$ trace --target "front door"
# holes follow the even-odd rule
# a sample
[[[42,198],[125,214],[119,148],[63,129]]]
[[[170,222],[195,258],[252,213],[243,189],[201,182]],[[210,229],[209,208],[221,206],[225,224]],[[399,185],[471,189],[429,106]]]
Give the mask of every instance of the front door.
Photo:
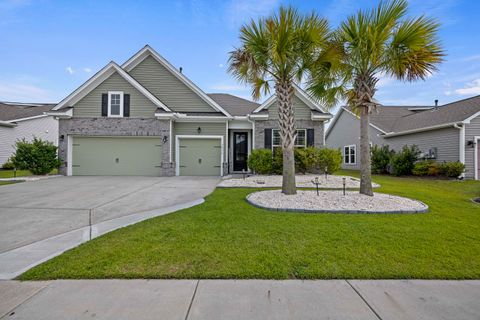
[[[243,171],[243,170],[247,171],[248,146],[247,138],[249,136],[246,132],[235,132],[233,139],[233,170],[236,171]]]

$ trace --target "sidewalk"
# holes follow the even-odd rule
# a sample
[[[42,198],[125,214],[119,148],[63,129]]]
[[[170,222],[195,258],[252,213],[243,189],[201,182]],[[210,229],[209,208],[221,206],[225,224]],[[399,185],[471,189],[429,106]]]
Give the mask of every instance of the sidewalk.
[[[35,282],[0,281],[0,315],[1,319],[136,319],[206,319],[210,320],[221,319],[360,319],[372,320],[385,319],[480,319],[480,281],[392,280],[325,280],[311,281],[289,280],[284,281],[262,280],[61,280],[57,281]]]

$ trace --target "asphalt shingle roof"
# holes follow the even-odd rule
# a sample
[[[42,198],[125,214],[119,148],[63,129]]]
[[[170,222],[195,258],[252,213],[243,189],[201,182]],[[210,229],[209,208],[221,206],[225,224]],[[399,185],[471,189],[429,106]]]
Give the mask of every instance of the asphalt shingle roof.
[[[233,116],[244,116],[251,113],[261,105],[249,100],[234,96],[229,94],[219,93],[212,93],[207,95],[212,99],[229,113]]]
[[[50,111],[56,104],[28,104],[20,103],[0,102],[0,121],[9,121],[41,115],[45,112]]]
[[[480,111],[480,95],[437,107],[429,106],[382,106],[378,107],[376,112],[371,115],[370,120],[372,124],[378,127],[387,133],[396,132],[401,132],[429,127],[463,121],[469,117]],[[416,108],[431,108],[427,110],[412,111]]]

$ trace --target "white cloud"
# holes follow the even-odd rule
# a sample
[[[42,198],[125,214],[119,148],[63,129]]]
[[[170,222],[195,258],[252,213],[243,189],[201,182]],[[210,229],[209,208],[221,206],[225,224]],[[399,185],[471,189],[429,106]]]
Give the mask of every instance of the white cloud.
[[[275,7],[279,4],[279,0],[231,0],[227,6],[227,10],[226,15],[229,22],[232,27],[238,27],[238,26],[251,18],[270,14]]]
[[[36,86],[7,82],[9,83],[0,82],[0,96],[4,101],[27,102],[52,102],[53,98],[48,91],[42,88]]]
[[[223,68],[225,66],[223,64],[219,64],[218,67]]]
[[[91,73],[92,71],[92,69],[87,67],[88,68],[83,68],[83,71],[86,73]]]
[[[457,89],[454,91],[456,94],[463,95],[473,95],[480,94],[480,79],[476,79],[469,83],[468,82],[464,88]]]
[[[68,73],[71,75],[75,73],[75,72],[72,67],[68,66],[70,67],[68,67],[65,69],[67,72]]]
[[[463,61],[473,61],[480,60],[480,55],[474,55],[472,56],[466,57],[461,60]]]
[[[248,88],[244,86],[239,85],[221,84],[215,84],[210,87],[211,90],[231,91],[244,91],[248,90]]]

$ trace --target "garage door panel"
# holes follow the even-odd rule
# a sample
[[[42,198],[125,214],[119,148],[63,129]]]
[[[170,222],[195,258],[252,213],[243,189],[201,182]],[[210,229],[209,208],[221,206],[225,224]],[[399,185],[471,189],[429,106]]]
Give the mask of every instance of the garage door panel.
[[[219,176],[221,173],[221,143],[220,139],[183,139],[179,139],[179,175],[205,176]]]
[[[150,138],[138,137],[133,138],[121,137],[74,137],[72,145],[72,171],[73,175],[133,175],[160,176],[161,172],[161,141],[159,137]]]

